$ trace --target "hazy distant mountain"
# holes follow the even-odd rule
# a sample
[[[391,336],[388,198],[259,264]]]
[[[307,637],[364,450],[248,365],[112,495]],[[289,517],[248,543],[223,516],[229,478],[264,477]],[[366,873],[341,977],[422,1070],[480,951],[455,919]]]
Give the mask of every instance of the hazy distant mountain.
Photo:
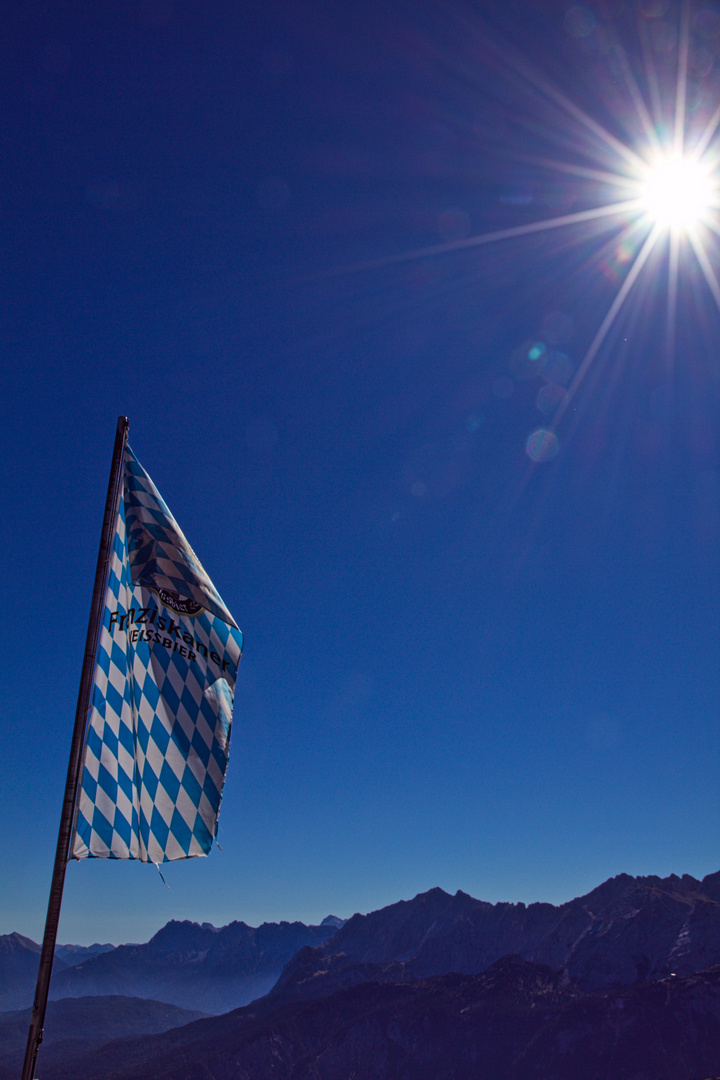
[[[206,1014],[154,1001],[117,997],[68,998],[48,1004],[40,1061],[42,1076],[51,1066],[64,1064],[101,1046],[111,1040],[123,1037],[135,1037],[162,1032],[188,1023]],[[28,1033],[31,1009],[0,1013],[0,1065],[11,1069],[15,1079],[19,1074],[23,1061]]]
[[[211,1013],[225,1012],[265,994],[273,986],[287,961],[302,947],[323,945],[336,931],[338,921],[331,917],[320,926],[308,926],[299,922],[266,923],[256,929],[238,921],[218,929],[209,924],[171,921],[146,944],[122,946],[53,973],[50,994],[52,999],[98,994],[120,994],[133,997],[145,997]]]
[[[42,1072],[45,1080],[182,1080],[329,1080],[351,1076],[356,1080],[522,1080],[533,1076],[558,1080],[695,1080],[720,1073],[720,967],[688,977],[595,994],[584,994],[551,968],[507,956],[481,975],[445,975],[401,985],[369,983],[337,992],[325,998],[287,1004],[271,998],[220,1017],[203,1020],[164,1035],[112,1043],[90,1054]]]
[[[41,947],[32,940],[17,933],[6,935],[0,935],[0,1011],[21,1008],[32,1002],[37,977]],[[59,971],[65,968],[69,962],[74,963],[114,949],[112,945],[95,944],[90,946],[60,945],[55,950],[54,971]]]
[[[324,996],[337,989],[370,980],[385,982],[409,981],[451,972],[478,974],[504,955],[513,954],[567,973],[572,982],[587,992],[652,981],[671,974],[686,975],[720,963],[720,872],[700,881],[688,876],[634,878],[623,874],[606,882],[588,894],[558,907],[548,904],[491,904],[476,900],[460,891],[452,897],[438,888],[367,915],[355,915],[322,947],[302,950],[289,963],[272,994],[288,999]]]
[[[55,951],[55,959],[59,958],[69,965],[77,964],[103,953],[112,951],[116,946],[109,944],[103,944],[97,943],[89,946],[71,945],[57,945]]]
[[[16,1008],[22,1004],[31,1003],[37,977],[41,947],[31,940],[17,933],[0,936],[0,1010]],[[59,960],[59,966],[64,966],[63,961]]]
[[[328,915],[322,920],[321,927],[332,927],[335,929],[340,929],[344,925],[347,920],[341,919],[333,915]]]

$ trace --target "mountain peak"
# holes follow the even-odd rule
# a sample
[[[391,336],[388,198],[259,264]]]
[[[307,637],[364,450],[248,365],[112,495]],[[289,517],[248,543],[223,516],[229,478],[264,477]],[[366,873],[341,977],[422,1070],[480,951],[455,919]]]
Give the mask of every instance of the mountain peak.
[[[19,949],[24,949],[34,953],[40,953],[41,949],[40,945],[15,931],[7,935],[0,935],[0,951],[5,952],[15,951]]]
[[[417,900],[425,898],[439,899],[451,899],[451,896],[440,887],[436,886],[424,892],[417,894],[414,900]]]

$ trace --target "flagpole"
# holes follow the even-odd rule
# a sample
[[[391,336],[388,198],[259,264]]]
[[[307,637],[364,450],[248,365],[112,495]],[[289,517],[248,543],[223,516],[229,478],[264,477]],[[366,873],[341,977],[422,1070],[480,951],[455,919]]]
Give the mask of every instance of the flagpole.
[[[80,769],[93,682],[95,661],[101,625],[105,590],[115,531],[123,461],[128,429],[128,417],[121,416],[118,420],[107,494],[79,692],[51,887],[38,975],[21,1080],[33,1080],[38,1050],[41,1043],[67,863],[69,859]]]

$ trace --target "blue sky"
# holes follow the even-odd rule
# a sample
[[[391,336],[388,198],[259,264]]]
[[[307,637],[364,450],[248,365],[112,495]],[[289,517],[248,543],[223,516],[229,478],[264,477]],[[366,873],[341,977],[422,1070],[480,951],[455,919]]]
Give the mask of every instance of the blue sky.
[[[668,245],[660,241],[579,385],[566,394],[643,243],[628,213],[473,247],[470,238],[613,202],[608,185],[561,166],[617,170],[618,160],[576,110],[638,150],[644,137],[624,72],[631,69],[650,107],[671,116],[681,36],[679,10],[663,0],[609,4],[609,13],[574,4],[285,3],[207,6],[178,0],[56,6],[28,0],[11,12],[0,77],[4,139],[2,301],[2,540],[6,570],[1,701],[4,846],[0,930],[41,938],[116,418],[128,414],[132,444],[246,635],[219,836],[222,852],[167,868],[168,891],[152,867],[96,861],[69,866],[59,940],[143,941],[171,917],[221,923],[351,916],[437,886],[491,900],[564,902],[617,872],[702,875],[718,870],[718,647],[720,500],[718,309],[688,242],[680,244],[676,332],[668,333]],[[720,77],[720,11],[698,3],[689,20],[688,116],[697,129],[715,108]],[[535,462],[525,447],[562,399],[555,457]],[[395,256],[446,243],[449,251],[393,262]]]

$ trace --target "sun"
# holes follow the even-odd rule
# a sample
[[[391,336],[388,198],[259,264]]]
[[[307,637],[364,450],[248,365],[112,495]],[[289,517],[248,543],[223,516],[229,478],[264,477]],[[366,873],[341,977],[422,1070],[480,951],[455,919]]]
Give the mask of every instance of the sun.
[[[562,139],[550,142],[552,153],[518,152],[517,161],[550,178],[549,193],[566,180],[570,197],[563,212],[376,258],[338,269],[342,273],[375,269],[557,230],[568,230],[571,244],[589,237],[588,264],[614,250],[616,292],[554,409],[546,426],[531,433],[525,448],[534,462],[551,460],[558,452],[557,430],[640,279],[650,276],[667,289],[664,304],[666,371],[673,371],[679,306],[683,282],[696,291],[702,278],[720,312],[720,104],[717,99],[717,82],[702,89],[703,71],[697,64],[708,51],[702,43],[696,57],[694,33],[703,39],[703,11],[694,12],[694,0],[677,0],[677,33],[669,21],[653,22],[669,5],[664,2],[634,5],[655,29],[666,31],[667,59],[658,60],[648,42],[653,36],[639,23],[642,48],[636,61],[611,28],[599,35],[593,47],[606,59],[613,86],[618,82],[626,92],[598,99],[606,112],[610,107],[617,113],[610,127],[595,117],[529,61],[498,48],[498,56],[535,96],[539,110],[548,109],[553,121],[546,131],[560,131]],[[578,33],[583,39],[597,23],[589,11],[579,7],[570,10],[585,13]],[[664,44],[657,54],[666,57]]]
[[[653,223],[664,229],[686,232],[707,220],[708,214],[718,200],[710,170],[702,161],[679,154],[660,155],[648,168],[640,186],[640,203],[643,211]]]

